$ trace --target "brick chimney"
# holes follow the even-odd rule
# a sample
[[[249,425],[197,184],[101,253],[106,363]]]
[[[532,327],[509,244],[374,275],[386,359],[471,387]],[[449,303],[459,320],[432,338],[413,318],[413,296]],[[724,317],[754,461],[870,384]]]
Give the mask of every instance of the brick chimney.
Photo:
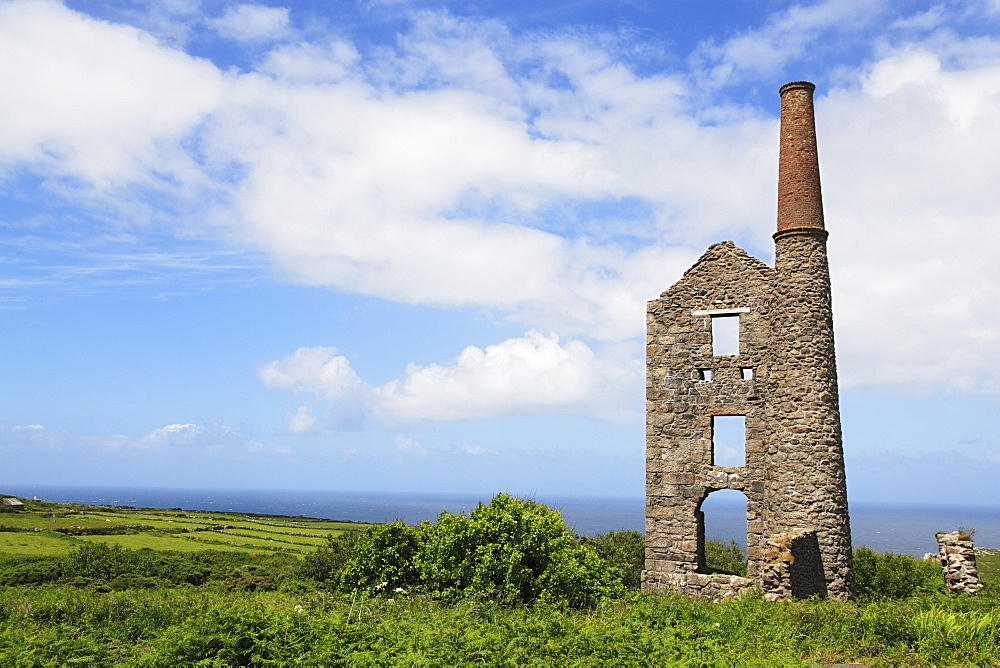
[[[825,229],[817,151],[813,104],[814,84],[802,80],[785,84],[780,88],[781,104],[777,221],[777,232],[775,237],[799,234],[813,234]]]

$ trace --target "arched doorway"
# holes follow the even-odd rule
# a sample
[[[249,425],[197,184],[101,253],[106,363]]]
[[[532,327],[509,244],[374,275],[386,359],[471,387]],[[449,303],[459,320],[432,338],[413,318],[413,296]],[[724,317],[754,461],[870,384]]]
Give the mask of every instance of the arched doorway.
[[[698,550],[699,564],[698,571],[704,573],[723,572],[736,575],[746,575],[747,532],[747,497],[741,491],[725,489],[713,492],[707,495],[698,508]]]

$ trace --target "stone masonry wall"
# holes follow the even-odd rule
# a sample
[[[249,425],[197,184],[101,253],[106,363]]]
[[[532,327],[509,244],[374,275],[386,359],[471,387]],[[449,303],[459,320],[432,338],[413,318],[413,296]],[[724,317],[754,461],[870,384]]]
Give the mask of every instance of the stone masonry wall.
[[[759,523],[763,462],[761,385],[758,378],[766,358],[760,353],[766,334],[767,278],[773,271],[727,241],[711,246],[696,265],[660,299],[650,303],[648,318],[647,363],[647,571],[665,574],[692,574],[703,568],[701,503],[712,490],[733,489],[748,493],[748,519],[752,531],[750,575],[755,577],[762,547],[763,528]],[[715,466],[713,459],[712,418],[718,415],[743,415],[746,420],[747,440],[746,465],[730,467]],[[741,355],[713,356],[711,316],[704,314],[721,310],[740,310]],[[758,472],[753,483],[748,483],[748,471]],[[748,484],[757,491],[750,495]]]
[[[768,530],[773,534],[782,534],[796,527],[814,527],[820,545],[829,595],[837,599],[853,596],[853,580],[851,574],[851,542],[843,457],[830,288],[824,230],[777,237],[775,289],[771,323],[773,354],[768,381],[769,401],[765,411],[768,428],[768,460],[772,467],[768,482]]]
[[[741,490],[747,497],[748,577],[758,579],[767,560],[768,541],[797,530],[811,534],[819,552],[823,586],[812,592],[837,597],[851,596],[850,537],[842,454],[828,282],[810,276],[799,264],[826,265],[822,237],[796,234],[781,242],[780,269],[772,269],[729,242],[714,244],[677,284],[649,304],[647,327],[647,494],[646,591],[672,586],[691,593],[696,581],[675,577],[703,572],[704,521],[699,507],[709,493],[722,489]],[[744,466],[715,466],[713,459],[712,417],[721,415],[744,415],[746,422],[746,460]],[[740,354],[713,356],[711,317],[740,317]]]
[[[939,556],[946,585],[950,591],[974,594],[983,586],[979,580],[973,541],[960,533],[959,531],[947,533],[938,533],[936,537],[939,548]]]
[[[647,509],[645,591],[672,589],[716,598],[744,589],[736,580],[721,588],[706,571],[704,560],[704,518],[700,506],[709,493],[722,489],[739,490],[747,497],[748,580],[759,580],[770,599],[816,594],[845,599],[853,595],[850,535],[842,445],[830,286],[812,107],[813,84],[794,82],[783,87],[775,268],[770,268],[730,242],[714,243],[674,286],[649,303],[647,313]],[[713,448],[713,423],[717,416],[745,416],[745,463],[741,466],[716,466]],[[739,317],[740,342],[738,355],[714,355],[712,319]],[[790,561],[776,558],[786,547]]]
[[[775,535],[768,539],[764,565],[761,575],[761,584],[767,600],[776,601],[797,598],[807,598],[813,595],[826,595],[827,589],[823,570],[822,557],[815,532],[802,529],[794,529],[788,533]]]

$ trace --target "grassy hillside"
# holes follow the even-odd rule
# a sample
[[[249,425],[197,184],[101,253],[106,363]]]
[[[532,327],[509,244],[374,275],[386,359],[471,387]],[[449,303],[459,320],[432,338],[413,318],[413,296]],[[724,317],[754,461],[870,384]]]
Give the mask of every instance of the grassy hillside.
[[[349,530],[362,530],[369,525],[345,521],[239,513],[153,509],[23,500],[25,511],[0,513],[0,554],[50,556],[67,554],[83,542],[100,542],[132,549],[145,548],[174,551],[227,550],[305,555],[326,544],[328,536],[337,535]]]
[[[934,586],[897,599],[876,595],[850,602],[814,600],[769,603],[758,593],[720,604],[691,601],[675,596],[650,597],[634,591],[583,609],[554,605],[502,605],[485,593],[444,601],[435,592],[380,585],[364,590],[339,590],[333,580],[310,578],[308,564],[332,555],[337,542],[327,539],[367,525],[307,518],[28,502],[26,513],[0,513],[0,665],[60,665],[80,662],[101,665],[497,665],[651,666],[672,665],[1000,665],[1000,550],[980,550],[979,567],[987,587],[976,596],[953,596]],[[898,569],[898,558],[881,562]]]

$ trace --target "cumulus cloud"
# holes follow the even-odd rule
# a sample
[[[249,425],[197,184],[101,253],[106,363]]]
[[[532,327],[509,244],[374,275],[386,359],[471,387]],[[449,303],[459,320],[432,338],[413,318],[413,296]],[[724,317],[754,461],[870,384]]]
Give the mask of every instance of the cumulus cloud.
[[[394,442],[397,451],[402,454],[417,457],[425,457],[428,453],[427,448],[417,441],[411,438],[400,435],[395,437]]]
[[[190,423],[184,424],[173,424],[158,428],[144,437],[144,441],[155,443],[167,442],[172,443],[179,443],[190,442],[199,436],[204,433],[204,429],[196,424]]]
[[[101,190],[138,181],[150,186],[155,179],[171,178],[193,182],[202,180],[194,161],[179,143],[220,102],[223,76],[213,65],[157,43],[148,33],[126,26],[108,24],[73,12],[55,2],[12,2],[0,4],[0,76],[5,92],[0,108],[0,166],[29,165],[44,176],[82,181]]]
[[[472,444],[462,444],[459,449],[462,452],[469,455],[479,457],[491,454],[489,450],[480,445]]]
[[[847,386],[864,385],[929,392],[944,388],[968,392],[1000,390],[1000,377],[991,369],[999,361],[1000,313],[982,305],[1000,301],[1000,284],[988,249],[1000,244],[1000,232],[994,222],[1000,199],[995,167],[1000,138],[995,129],[1000,121],[1000,56],[991,65],[956,71],[942,66],[943,55],[909,46],[889,54],[868,72],[859,87],[832,90],[820,106],[825,128],[821,156],[826,174],[835,173],[826,189],[840,354],[847,362],[843,375]]]
[[[884,0],[825,0],[811,4],[796,4],[770,17],[762,27],[749,29],[721,43],[710,42],[701,45],[695,56],[695,61],[706,65],[706,77],[715,85],[729,84],[733,78],[780,72],[785,64],[792,60],[808,60],[809,50],[817,48],[819,40],[832,35],[856,32],[870,24],[885,4]]]
[[[193,423],[178,423],[165,425],[137,438],[121,435],[91,439],[109,449],[138,449],[168,451],[176,450],[190,454],[206,455],[215,458],[242,458],[266,451],[289,452],[286,446],[272,446],[261,441],[242,429],[229,425],[218,419]]]
[[[272,7],[242,3],[227,7],[223,16],[207,21],[222,37],[239,42],[252,42],[269,41],[287,37],[291,32],[289,9],[284,7]]]
[[[473,346],[466,347],[449,367],[433,364],[425,366],[409,365],[404,379],[391,381],[376,389],[378,411],[390,421],[439,420],[468,419],[515,413],[535,412],[594,404],[611,388],[605,386],[613,369],[602,368],[602,363],[585,343],[573,340],[561,343],[558,336],[529,332],[525,338],[513,338],[483,349]]]
[[[65,441],[68,434],[51,430],[40,424],[31,424],[27,425],[14,425],[9,427],[0,425],[0,449],[5,450],[45,448],[59,448]]]
[[[259,370],[259,377],[268,387],[289,391],[298,396],[311,395],[319,398],[315,408],[303,404],[287,421],[291,433],[302,434],[323,431],[327,424],[339,429],[357,429],[363,424],[371,402],[372,388],[360,378],[351,366],[349,360],[332,347],[303,347],[281,360],[271,362]]]
[[[408,365],[404,376],[373,387],[359,378],[346,358],[330,347],[301,348],[291,355],[260,368],[260,378],[270,388],[288,390],[299,396],[320,398],[316,410],[309,404],[299,408],[288,428],[303,413],[322,412],[324,419],[308,423],[310,430],[357,428],[365,421],[383,424],[472,419],[508,415],[580,413],[616,420],[636,419],[639,408],[623,397],[640,396],[641,368],[625,348],[606,348],[599,355],[584,343],[573,339],[562,343],[556,334],[544,335],[535,332],[482,348],[471,345],[462,351],[451,365]]]
[[[0,6],[0,169],[7,178],[25,169],[77,191],[86,183],[101,210],[128,188],[169,188],[186,222],[207,210],[208,233],[264,252],[288,280],[410,303],[484,307],[554,337],[536,334],[461,353],[454,364],[413,366],[400,378],[377,387],[367,383],[332,348],[304,348],[260,371],[266,385],[292,392],[307,403],[288,416],[293,433],[321,432],[325,425],[355,428],[368,420],[451,419],[600,405],[601,388],[622,386],[610,368],[633,378],[640,349],[618,347],[643,332],[643,304],[676,279],[710,241],[735,237],[767,256],[773,222],[777,95],[764,110],[714,96],[720,87],[778,71],[829,37],[859,35],[890,9],[888,3],[830,0],[783,10],[759,28],[698,48],[685,69],[642,75],[623,55],[589,34],[517,35],[502,25],[427,11],[417,13],[391,48],[366,49],[345,39],[278,45],[262,57],[258,71],[231,73],[163,44],[137,28],[96,21],[55,3],[9,2]],[[846,385],[979,391],[1000,389],[1000,315],[984,306],[998,302],[990,252],[998,240],[993,218],[1000,203],[994,165],[1000,142],[1000,41],[988,36],[964,39],[938,29],[951,10],[944,7],[902,15],[866,58],[837,70],[837,85],[818,92],[817,109],[835,285],[840,364]],[[279,40],[291,29],[288,10],[236,4],[214,25],[234,39]]]

